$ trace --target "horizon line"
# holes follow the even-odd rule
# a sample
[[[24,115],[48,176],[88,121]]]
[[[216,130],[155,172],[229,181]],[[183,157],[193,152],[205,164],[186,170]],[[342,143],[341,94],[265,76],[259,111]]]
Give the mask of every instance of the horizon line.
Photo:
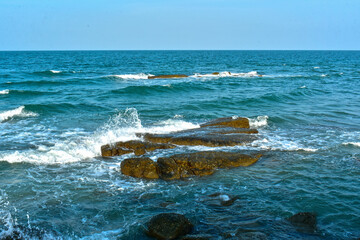
[[[84,50],[78,49],[52,49],[54,50],[46,49],[32,49],[34,50],[29,49],[21,50],[1,50],[0,48],[0,52],[28,52],[35,51],[40,52],[61,51],[360,51],[360,49],[82,49]]]

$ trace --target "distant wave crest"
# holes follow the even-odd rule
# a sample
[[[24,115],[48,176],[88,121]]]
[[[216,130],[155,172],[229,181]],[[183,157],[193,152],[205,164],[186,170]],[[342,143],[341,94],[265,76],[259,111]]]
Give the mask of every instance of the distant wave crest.
[[[7,89],[3,90],[1,90],[0,93],[0,95],[4,95],[9,94],[9,90]]]

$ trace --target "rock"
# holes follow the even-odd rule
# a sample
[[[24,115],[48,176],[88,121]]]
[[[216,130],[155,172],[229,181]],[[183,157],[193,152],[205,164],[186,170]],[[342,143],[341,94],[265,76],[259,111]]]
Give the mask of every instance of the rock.
[[[250,128],[249,119],[245,118],[237,117],[238,118],[228,117],[226,118],[219,118],[201,125],[200,125],[201,127],[214,126],[225,126],[237,128]]]
[[[213,72],[212,75],[219,75],[219,72]]]
[[[152,134],[148,133],[142,134],[137,134],[138,137],[143,137],[144,140],[155,143],[163,143],[181,145],[188,145],[192,146],[201,145],[212,147],[227,146],[232,146],[241,145],[252,142],[257,139],[257,136],[252,135],[259,132],[255,129],[243,128],[239,128],[231,127],[223,125],[215,125],[213,126],[209,126],[187,130],[169,133],[170,134]]]
[[[295,226],[299,231],[310,232],[314,232],[316,229],[316,216],[314,213],[306,212],[300,212],[286,219]]]
[[[155,179],[160,178],[166,180],[181,179],[196,176],[204,176],[213,174],[217,168],[230,168],[244,166],[248,166],[256,162],[261,156],[261,154],[254,155],[252,156],[239,153],[210,151],[205,151],[203,152],[199,152],[183,154],[176,154],[169,157],[158,158],[157,163],[146,157],[138,158],[131,158],[123,160],[121,164],[121,172],[125,175],[140,178]],[[231,204],[237,199],[229,199],[229,202],[224,201],[224,204]]]
[[[153,217],[147,224],[148,229],[146,233],[148,236],[153,237],[160,240],[167,240],[176,239],[189,233],[192,231],[193,227],[192,223],[184,216],[180,214],[174,213],[163,213]]]
[[[180,74],[174,74],[172,75],[164,75],[152,76],[148,76],[148,79],[157,79],[172,78],[184,78],[188,77],[188,75]]]
[[[133,153],[136,155],[142,155],[149,151],[153,151],[157,149],[167,149],[176,147],[174,145],[166,144],[160,144],[148,142],[145,142],[137,140],[130,140],[132,141],[122,142],[116,142],[116,143],[112,145],[108,144],[101,147],[101,152],[103,157],[116,156],[117,156],[129,153]]]
[[[256,162],[261,156],[259,153],[259,155],[251,156],[239,153],[224,152],[210,151],[203,151],[205,152],[200,152],[184,154],[177,154],[170,157],[164,158],[159,158],[157,162],[158,164],[158,171],[160,178],[168,180],[185,178],[193,176],[204,176],[213,174],[217,168],[227,168],[243,166],[248,166]]]
[[[154,179],[158,179],[159,177],[158,172],[158,168],[157,163],[156,163],[149,158],[129,158],[131,159],[126,159],[121,162],[121,172],[125,175],[134,177],[139,178]]]
[[[225,194],[219,193],[215,193],[208,196],[209,198],[210,196],[209,202],[214,205],[229,206],[233,205],[236,200],[241,199],[237,196],[232,196]]]
[[[195,234],[193,235],[187,235],[184,237],[180,239],[182,240],[207,240],[214,239],[213,236],[204,234]]]

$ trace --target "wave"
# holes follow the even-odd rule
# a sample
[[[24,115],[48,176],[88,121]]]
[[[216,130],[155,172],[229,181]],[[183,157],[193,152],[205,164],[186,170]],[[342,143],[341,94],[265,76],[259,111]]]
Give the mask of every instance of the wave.
[[[108,78],[112,78],[129,79],[148,79],[149,76],[155,76],[150,74],[138,73],[140,74],[131,74],[115,75],[110,75],[104,76]]]
[[[39,115],[33,112],[25,111],[25,106],[21,106],[17,108],[16,109],[10,110],[0,113],[0,122],[3,122],[12,118],[17,117],[34,117]]]
[[[208,77],[214,78],[231,77],[246,77],[244,78],[253,77],[259,77],[263,76],[257,73],[259,72],[255,71],[249,71],[251,72],[243,73],[236,73],[226,72],[222,72],[207,74],[202,74],[196,73],[189,77],[201,77],[210,78]]]
[[[358,147],[360,147],[360,142],[344,142],[343,145],[350,145]]]
[[[0,155],[0,161],[6,161],[11,163],[20,162],[27,162],[37,164],[62,164],[76,162],[101,156],[100,149],[102,145],[119,141],[125,141],[139,139],[136,135],[136,133],[146,132],[155,133],[165,133],[199,127],[199,125],[194,124],[178,119],[170,119],[158,122],[150,126],[144,127],[142,124],[136,109],[132,108],[128,108],[123,112],[118,113],[109,119],[109,121],[99,128],[93,133],[84,136],[84,133],[79,130],[73,129],[63,133],[62,136],[57,136],[58,138],[52,146],[46,146],[44,145],[38,146],[38,149],[33,149],[21,152],[17,151]]]
[[[259,116],[255,118],[249,118],[249,121],[251,128],[256,128],[263,127],[268,125],[268,119],[269,117],[265,115],[266,116]]]
[[[0,95],[4,95],[9,94],[9,90],[7,89],[3,90],[1,90],[0,93]]]

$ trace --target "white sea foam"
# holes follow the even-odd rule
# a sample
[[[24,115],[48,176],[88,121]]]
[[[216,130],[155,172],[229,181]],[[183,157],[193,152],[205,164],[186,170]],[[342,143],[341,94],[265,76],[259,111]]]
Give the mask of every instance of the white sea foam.
[[[51,70],[49,71],[55,74],[60,73],[61,73],[61,71],[55,70]]]
[[[257,140],[250,144],[253,147],[259,148],[267,150],[271,150],[290,151],[298,151],[315,152],[319,150],[315,148],[306,147],[299,143],[283,137],[279,136],[265,136],[264,138]]]
[[[249,121],[251,128],[256,128],[263,127],[268,125],[268,119],[269,117],[265,115],[266,116],[259,116],[255,118],[250,118]]]
[[[137,139],[136,133],[142,132],[159,133],[164,133],[198,127],[200,126],[178,119],[171,119],[159,122],[152,126],[147,127],[143,127],[136,109],[131,108],[114,116],[105,124],[93,133],[84,136],[84,132],[77,134],[80,130],[76,130],[74,129],[68,133],[63,133],[61,138],[55,141],[53,146],[47,146],[41,145],[35,150],[9,152],[4,154],[0,155],[0,161],[7,161],[11,163],[18,162],[28,162],[38,164],[61,164],[75,162],[93,158],[101,155],[100,150],[102,145],[119,141],[125,141]]]
[[[7,89],[3,90],[1,90],[0,93],[0,95],[4,95],[9,94],[9,90]]]
[[[27,111],[23,110],[26,108],[23,106],[21,106],[15,109],[11,110],[10,110],[0,113],[0,122],[1,122],[5,121],[14,117],[32,117],[37,116],[37,114],[32,112]]]
[[[243,73],[237,73],[225,72],[221,72],[217,74],[202,74],[196,73],[189,77],[201,77],[210,78],[229,77],[245,77],[243,78],[252,77],[258,77],[263,76],[257,73],[259,72],[253,71],[249,71],[251,72]]]
[[[360,142],[346,142],[342,144],[345,145],[352,145],[358,147],[360,147]]]
[[[110,75],[107,77],[114,77],[124,79],[135,79],[133,80],[140,79],[148,79],[149,76],[153,76],[155,75],[141,73],[139,74],[131,74],[115,75]]]
[[[321,77],[326,77],[328,75],[326,74],[321,74]]]
[[[321,68],[317,66],[315,67],[313,68],[315,69],[317,69]]]

